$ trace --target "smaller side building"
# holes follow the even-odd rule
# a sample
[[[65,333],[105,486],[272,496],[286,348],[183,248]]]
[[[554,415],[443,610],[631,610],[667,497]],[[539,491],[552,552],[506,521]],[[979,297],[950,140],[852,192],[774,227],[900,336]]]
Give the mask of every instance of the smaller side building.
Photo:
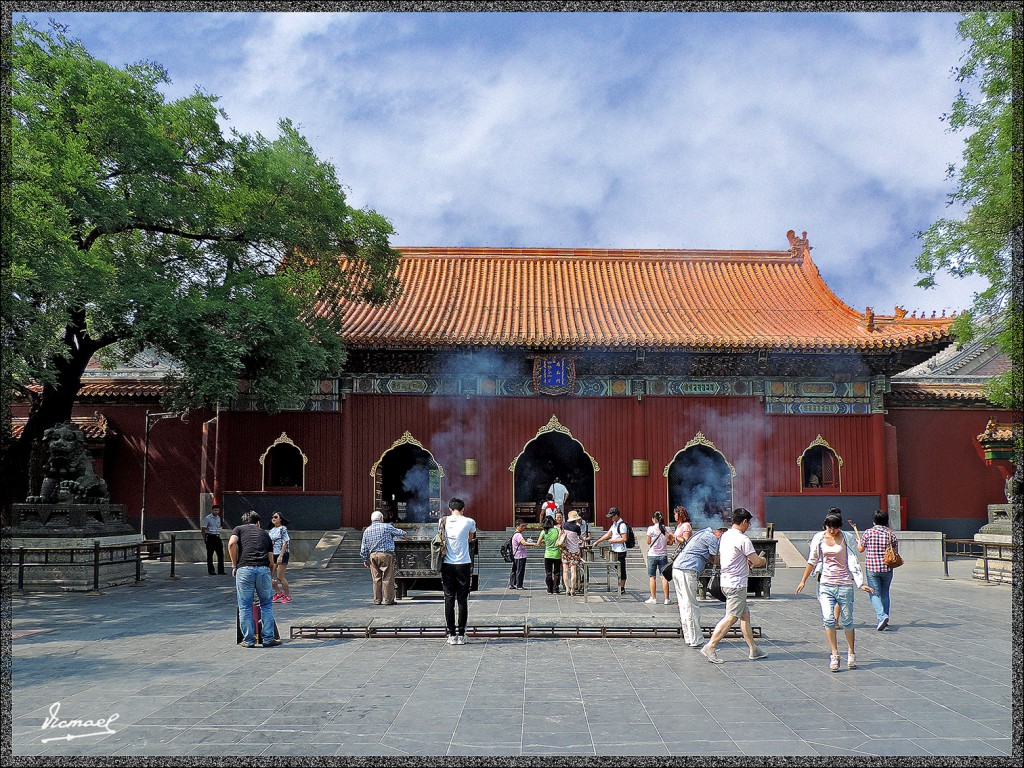
[[[986,384],[992,377],[1010,370],[1010,360],[1000,352],[991,334],[962,345],[951,345],[924,362],[892,377],[887,403],[886,422],[894,428],[897,476],[892,482],[898,485],[908,529],[942,531],[950,538],[972,538],[988,520],[988,505],[1005,503],[1005,477],[997,467],[987,465],[977,439],[991,420],[1001,423],[1020,423],[1020,415],[993,405],[986,397]]]

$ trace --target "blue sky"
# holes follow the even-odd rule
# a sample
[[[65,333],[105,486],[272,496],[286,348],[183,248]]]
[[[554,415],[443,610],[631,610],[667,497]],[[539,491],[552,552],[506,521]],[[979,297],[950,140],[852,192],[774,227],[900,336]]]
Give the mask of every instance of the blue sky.
[[[167,96],[180,97],[199,87],[218,96],[233,129],[274,135],[278,118],[292,118],[322,157],[333,162],[355,205],[372,207],[394,222],[397,246],[787,249],[786,230],[807,231],[815,262],[832,289],[852,308],[890,315],[897,303],[911,311],[964,309],[982,284],[941,275],[937,290],[916,289],[917,233],[948,212],[946,167],[959,161],[963,137],[948,133],[941,118],[959,90],[952,73],[965,48],[956,35],[957,14],[934,13],[674,13],[642,14],[448,13],[96,13],[28,14],[39,25],[56,18],[96,56],[118,67],[144,58],[164,64],[173,80]]]

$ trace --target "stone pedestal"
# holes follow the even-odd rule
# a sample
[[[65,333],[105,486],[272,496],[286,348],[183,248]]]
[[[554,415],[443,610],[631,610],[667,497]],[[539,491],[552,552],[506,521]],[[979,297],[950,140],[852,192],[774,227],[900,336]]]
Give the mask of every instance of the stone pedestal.
[[[119,504],[25,503],[12,505],[12,527],[3,531],[5,536],[43,537],[52,538],[79,538],[95,536],[120,536],[133,534],[137,531],[125,521],[126,506]]]
[[[995,504],[988,506],[989,521],[974,537],[975,541],[994,544],[1012,545],[1012,525],[1011,520],[1012,504]],[[990,558],[988,564],[988,582],[1012,584],[1012,552],[1008,549],[1002,550],[1004,560],[992,560],[999,555],[997,549],[989,548]],[[973,578],[981,580],[985,580],[985,563],[981,560],[977,560],[973,572]]]
[[[125,522],[123,505],[98,504],[92,505],[60,504],[14,504],[12,508],[13,527],[3,530],[3,557],[5,568],[5,589],[18,590],[19,562],[25,563],[21,580],[25,591],[90,591],[95,585],[96,542],[100,548],[98,585],[100,589],[135,582],[137,545],[144,538]]]

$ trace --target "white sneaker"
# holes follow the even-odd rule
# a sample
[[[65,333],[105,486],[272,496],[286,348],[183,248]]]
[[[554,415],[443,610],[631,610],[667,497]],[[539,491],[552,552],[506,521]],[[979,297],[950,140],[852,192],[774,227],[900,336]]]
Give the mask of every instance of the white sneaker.
[[[664,601],[664,605],[670,605],[671,603],[670,599],[665,599]]]
[[[644,602],[647,604],[656,604],[657,600],[654,598],[649,598]]]
[[[452,635],[448,635],[446,640],[447,644],[452,646],[457,644],[457,640],[456,636]]]
[[[463,635],[458,635],[455,639],[455,644],[458,645],[462,645],[466,644],[466,637]]]

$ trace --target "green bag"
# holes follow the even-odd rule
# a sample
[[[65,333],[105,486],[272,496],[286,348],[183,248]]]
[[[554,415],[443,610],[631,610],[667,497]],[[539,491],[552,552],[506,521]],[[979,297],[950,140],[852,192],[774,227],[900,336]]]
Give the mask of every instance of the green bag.
[[[446,554],[446,539],[444,522],[446,518],[444,516],[439,522],[438,530],[431,542],[430,548],[431,562],[431,570],[440,575]]]

